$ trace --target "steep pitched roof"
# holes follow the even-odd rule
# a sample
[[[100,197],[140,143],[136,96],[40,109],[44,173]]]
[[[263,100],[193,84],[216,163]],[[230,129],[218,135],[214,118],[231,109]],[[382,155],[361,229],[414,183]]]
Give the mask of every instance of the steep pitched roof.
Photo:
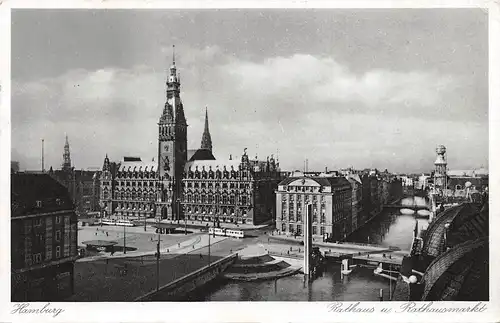
[[[189,162],[197,160],[215,160],[215,158],[212,153],[211,150],[205,149],[198,149],[191,152],[190,154],[188,151],[188,160]]]

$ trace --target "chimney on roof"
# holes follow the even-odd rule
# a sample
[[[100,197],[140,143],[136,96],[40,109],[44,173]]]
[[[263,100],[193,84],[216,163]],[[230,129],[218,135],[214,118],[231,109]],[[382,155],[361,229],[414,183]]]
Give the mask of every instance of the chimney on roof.
[[[329,173],[328,172],[328,169],[326,165],[325,167],[325,174]]]

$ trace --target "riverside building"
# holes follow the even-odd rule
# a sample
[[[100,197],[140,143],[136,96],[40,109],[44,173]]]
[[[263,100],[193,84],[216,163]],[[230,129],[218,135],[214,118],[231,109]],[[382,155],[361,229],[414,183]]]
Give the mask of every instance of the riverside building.
[[[350,183],[343,177],[335,177],[326,175],[320,176],[308,177],[298,172],[280,182],[276,191],[276,227],[280,234],[295,235],[302,235],[304,231],[304,217],[306,210],[306,206],[311,202],[313,206],[312,225],[312,235],[321,237],[325,240],[341,240],[351,233],[352,227],[352,191]]]

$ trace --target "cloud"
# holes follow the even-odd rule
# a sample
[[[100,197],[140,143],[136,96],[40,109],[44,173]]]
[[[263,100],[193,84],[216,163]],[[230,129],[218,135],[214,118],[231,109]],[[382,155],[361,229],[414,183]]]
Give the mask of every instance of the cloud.
[[[182,97],[188,122],[188,147],[198,147],[203,129],[204,106],[209,106],[210,125],[216,156],[226,158],[229,154],[238,155],[246,147],[260,156],[271,155],[279,148],[283,167],[299,168],[306,155],[311,160],[310,164],[323,168],[322,162],[340,167],[350,164],[363,167],[373,164],[379,167],[396,168],[400,165],[422,167],[421,162],[405,154],[410,147],[433,152],[433,140],[445,127],[460,128],[465,123],[447,123],[448,110],[437,110],[463,85],[460,77],[429,71],[413,71],[405,72],[377,69],[355,73],[332,58],[300,54],[254,61],[236,58],[216,46],[208,46],[200,49],[179,48],[183,53],[177,60],[182,79]],[[156,155],[157,143],[156,125],[165,101],[165,83],[167,68],[155,66],[137,65],[129,68],[74,69],[56,77],[24,82],[18,81],[12,83],[12,147],[23,154],[27,168],[34,168],[40,150],[35,149],[42,136],[50,147],[47,152],[48,165],[60,165],[65,132],[69,133],[73,160],[77,167],[100,166],[105,152],[117,160],[127,153],[151,158]],[[474,127],[471,137],[487,138],[487,131]],[[464,133],[452,131],[457,138],[462,138]],[[485,154],[477,150],[478,160]],[[425,138],[420,145],[416,138]]]
[[[407,105],[418,106],[429,108],[440,102],[443,96],[455,89],[457,85],[455,80],[449,75],[441,75],[435,72],[423,71],[400,72],[378,69],[370,70],[362,74],[356,74],[329,57],[314,57],[310,55],[297,54],[289,57],[281,57],[269,59],[262,63],[250,62],[234,62],[222,67],[232,81],[242,90],[250,96],[278,97],[284,99],[299,100],[305,103],[309,102],[325,104],[344,103],[358,103],[369,108],[384,108],[395,105],[403,106]]]

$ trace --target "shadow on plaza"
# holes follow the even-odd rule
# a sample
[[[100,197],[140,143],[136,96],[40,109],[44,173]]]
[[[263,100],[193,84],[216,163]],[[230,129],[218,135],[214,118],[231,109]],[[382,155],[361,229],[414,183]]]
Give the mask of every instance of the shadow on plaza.
[[[75,262],[75,277],[74,281],[75,289],[74,295],[64,301],[100,302],[113,301],[131,301],[147,293],[156,289],[158,278],[160,287],[167,284],[209,264],[209,256],[200,252],[195,251],[189,254],[162,254],[160,261],[160,275],[157,277],[157,260],[155,256],[144,256],[129,258],[103,259],[90,262]],[[211,263],[223,257],[211,255],[210,259]]]

